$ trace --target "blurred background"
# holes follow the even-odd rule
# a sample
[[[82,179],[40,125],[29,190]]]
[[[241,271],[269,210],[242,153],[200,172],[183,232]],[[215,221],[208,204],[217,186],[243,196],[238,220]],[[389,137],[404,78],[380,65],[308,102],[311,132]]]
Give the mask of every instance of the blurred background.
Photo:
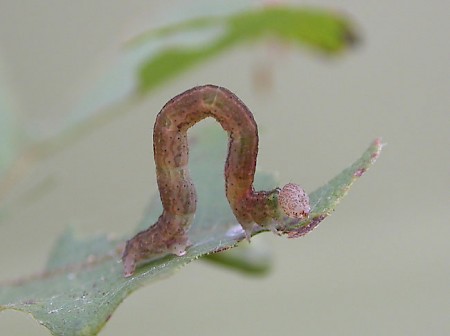
[[[256,240],[265,240],[273,254],[273,269],[267,277],[253,278],[199,261],[192,263],[170,278],[142,289],[121,304],[100,335],[144,334],[167,335],[293,335],[450,335],[450,278],[449,171],[450,41],[449,1],[296,1],[289,3],[324,6],[346,14],[356,23],[362,43],[337,57],[319,57],[314,53],[270,40],[239,46],[166,83],[137,104],[118,102],[116,117],[101,119],[95,129],[26,171],[27,161],[16,166],[20,180],[0,201],[0,281],[27,275],[42,268],[56,238],[70,224],[83,234],[108,232],[123,236],[137,224],[150,197],[157,191],[151,149],[151,132],[155,116],[166,100],[188,88],[205,83],[219,84],[233,90],[253,111],[260,128],[259,168],[278,173],[282,185],[293,179],[311,192],[353,162],[377,135],[387,144],[375,167],[356,184],[334,214],[306,237],[292,241],[266,234]],[[0,149],[6,151],[36,140],[45,140],[131,92],[134,78],[127,71],[140,57],[127,51],[124,43],[140,32],[192,17],[235,12],[240,9],[271,3],[255,1],[105,1],[0,1],[0,107],[3,111],[0,130],[5,135],[15,124],[20,131],[8,137]],[[49,335],[48,331],[27,315],[9,310],[0,314],[0,335]]]

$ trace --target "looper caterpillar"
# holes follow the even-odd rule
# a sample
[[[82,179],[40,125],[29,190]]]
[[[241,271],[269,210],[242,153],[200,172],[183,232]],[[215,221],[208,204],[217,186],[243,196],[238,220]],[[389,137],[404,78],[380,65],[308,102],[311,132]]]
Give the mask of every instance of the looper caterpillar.
[[[282,189],[277,188],[270,191],[255,191],[253,185],[258,149],[258,133],[257,126],[252,114],[240,99],[227,89],[212,85],[195,87],[180,94],[169,101],[158,114],[154,127],[153,142],[158,187],[164,211],[155,224],[148,229],[139,233],[127,242],[122,258],[126,278],[134,273],[137,263],[144,260],[169,254],[184,255],[190,245],[188,234],[196,209],[197,198],[196,191],[188,171],[188,152],[187,129],[207,117],[214,117],[228,134],[229,140],[227,157],[224,170],[227,199],[236,218],[244,230],[249,241],[255,223],[276,232],[276,223],[281,217],[304,218],[308,216],[310,209],[308,196],[301,187],[290,183]]]

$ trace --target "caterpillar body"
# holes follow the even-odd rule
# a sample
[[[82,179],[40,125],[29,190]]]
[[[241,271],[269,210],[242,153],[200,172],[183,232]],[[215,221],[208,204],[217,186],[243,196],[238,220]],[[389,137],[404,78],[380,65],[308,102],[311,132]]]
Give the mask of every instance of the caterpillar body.
[[[277,188],[270,191],[255,191],[253,186],[258,150],[258,129],[252,114],[242,101],[228,89],[212,85],[205,85],[192,88],[176,96],[165,105],[157,116],[154,127],[153,140],[154,158],[156,166],[157,182],[163,207],[163,212],[155,224],[148,229],[139,233],[127,242],[122,258],[126,278],[134,273],[137,264],[141,261],[169,254],[184,255],[190,244],[188,233],[196,211],[197,199],[195,187],[190,177],[188,167],[189,151],[187,137],[187,130],[202,119],[209,117],[216,119],[227,133],[229,138],[228,151],[224,169],[226,193],[227,198],[234,215],[244,230],[249,241],[255,224],[276,232],[276,221],[284,216],[303,218],[308,216],[310,209],[308,196],[300,186],[290,183],[282,189]]]

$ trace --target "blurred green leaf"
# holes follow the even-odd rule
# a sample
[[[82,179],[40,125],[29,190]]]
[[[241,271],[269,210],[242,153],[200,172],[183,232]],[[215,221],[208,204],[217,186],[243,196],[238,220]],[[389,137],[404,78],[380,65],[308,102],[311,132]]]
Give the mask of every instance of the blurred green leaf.
[[[185,21],[145,33],[129,42],[130,48],[108,73],[89,89],[89,93],[71,113],[69,117],[59,130],[55,130],[56,136],[36,140],[27,148],[18,148],[15,130],[14,117],[5,105],[0,92],[0,199],[12,190],[13,186],[26,175],[38,161],[62,149],[116,117],[133,110],[127,107],[134,102],[133,92],[137,89],[142,93],[146,93],[191,68],[237,45],[258,40],[267,36],[276,37],[283,41],[315,50],[323,54],[334,54],[347,48],[355,41],[355,33],[348,19],[338,13],[321,9],[309,9],[280,5],[245,11],[225,16],[212,16]],[[21,162],[15,161],[21,169],[9,170],[2,177],[2,172],[17,159],[18,149],[25,150],[21,152]],[[206,43],[198,43],[198,36],[194,35],[206,35],[210,37]],[[178,47],[167,48],[167,44],[174,45],[174,39]]]
[[[251,244],[244,240],[235,247],[221,252],[205,255],[201,260],[216,264],[223,267],[244,273],[244,274],[256,276],[267,274],[270,270],[272,265],[272,255],[269,250],[267,244],[263,241],[257,239],[253,239]]]
[[[30,313],[34,318],[49,329],[53,335],[96,335],[123,299],[138,288],[173,273],[186,264],[202,256],[234,247],[244,239],[243,231],[236,222],[225,197],[223,178],[223,165],[226,152],[226,135],[215,128],[205,128],[194,136],[191,141],[195,144],[191,151],[191,169],[199,197],[198,209],[194,223],[189,233],[193,245],[184,257],[168,256],[141,266],[131,278],[123,278],[120,257],[121,246],[125,239],[114,240],[101,236],[82,239],[76,238],[72,231],[68,231],[60,238],[51,254],[46,268],[42,273],[25,279],[21,279],[0,286],[0,310],[12,309]],[[327,184],[311,194],[312,212],[308,220],[301,222],[294,222],[287,220],[280,226],[280,230],[292,237],[303,235],[331,213],[354,181],[359,177],[373,164],[381,149],[381,143],[377,139],[353,165],[345,170]],[[264,270],[264,257],[258,256],[253,262],[249,253],[235,255],[231,254],[220,260],[221,256],[216,257],[217,261],[239,268],[257,269]],[[155,222],[161,211],[160,202],[153,202],[136,231]],[[274,186],[274,180],[267,174],[259,175],[259,187],[270,188]]]
[[[321,9],[308,9],[284,6],[269,6],[255,10],[251,10],[228,16],[195,19],[170,27],[153,30],[138,37],[129,43],[134,47],[139,46],[151,39],[164,38],[181,32],[218,29],[220,33],[206,43],[198,46],[181,47],[173,47],[162,51],[152,56],[142,64],[139,73],[139,88],[142,93],[146,93],[165,81],[214,56],[236,45],[244,42],[248,43],[264,37],[271,36],[276,37],[283,41],[309,47],[321,53],[332,54],[341,51],[356,41],[356,35],[348,20],[335,12],[328,11]]]

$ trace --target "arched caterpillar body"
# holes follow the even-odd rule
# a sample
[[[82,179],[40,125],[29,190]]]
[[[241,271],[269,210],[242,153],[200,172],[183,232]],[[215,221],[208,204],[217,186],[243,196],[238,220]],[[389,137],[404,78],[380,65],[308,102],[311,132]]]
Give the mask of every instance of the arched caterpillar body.
[[[263,227],[275,230],[275,222],[283,216],[302,218],[308,216],[310,210],[308,196],[298,185],[287,184],[282,190],[278,188],[270,191],[255,191],[253,185],[258,149],[258,133],[257,126],[252,114],[240,99],[227,89],[211,85],[191,88],[170,100],[162,109],[158,115],[154,126],[153,143],[158,187],[164,211],[155,224],[148,229],[139,233],[127,242],[122,258],[125,276],[133,275],[137,263],[143,260],[168,254],[184,255],[190,245],[188,234],[196,209],[197,198],[196,191],[188,171],[188,151],[187,130],[196,123],[207,117],[214,117],[229,135],[228,151],[225,168],[226,195],[234,215],[245,231],[246,236],[249,240],[255,223]]]

